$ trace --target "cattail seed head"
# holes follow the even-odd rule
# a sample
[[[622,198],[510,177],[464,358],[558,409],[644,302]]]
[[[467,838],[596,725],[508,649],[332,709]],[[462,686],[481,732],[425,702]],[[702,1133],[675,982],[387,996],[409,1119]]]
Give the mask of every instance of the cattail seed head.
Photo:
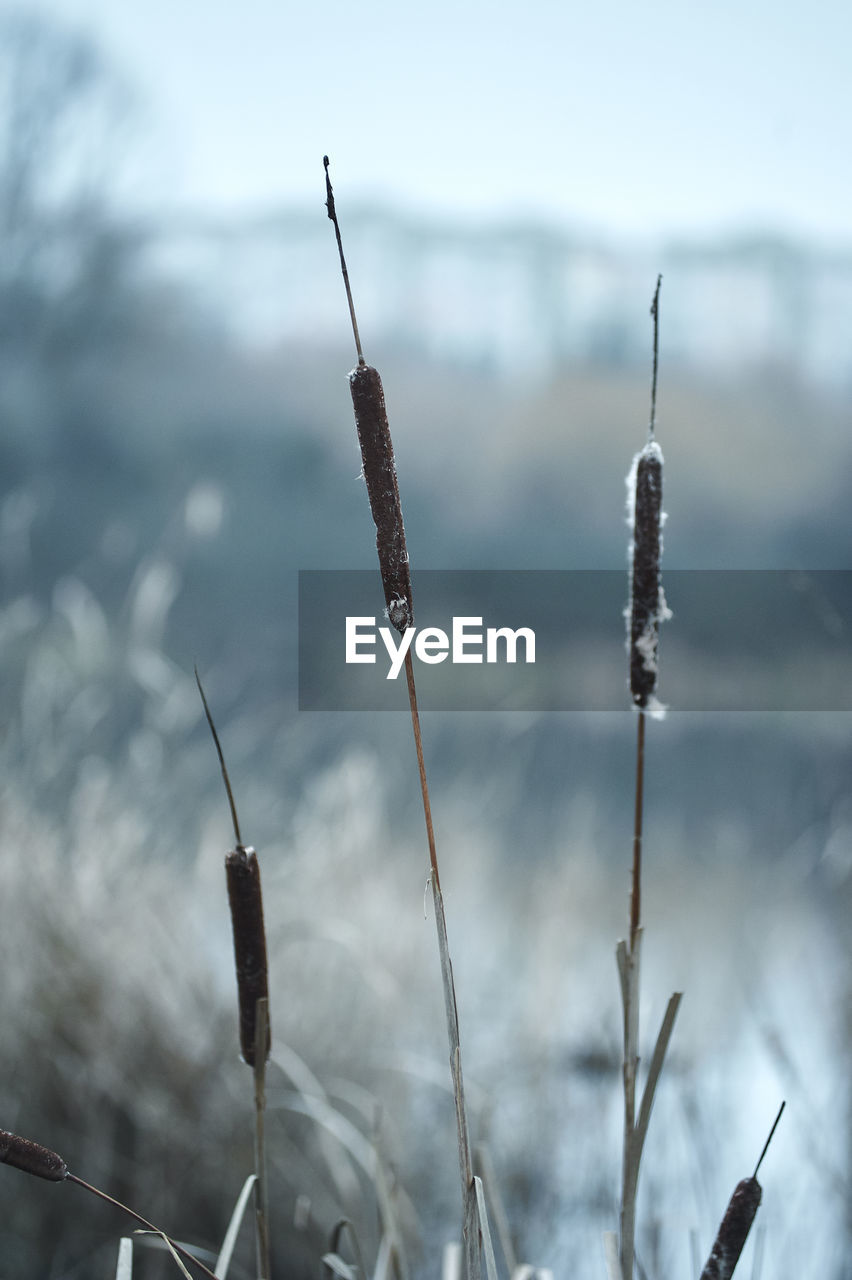
[[[656,441],[650,440],[636,457],[628,479],[628,504],[633,532],[630,554],[632,571],[630,604],[627,613],[629,631],[630,687],[634,704],[643,709],[657,709],[655,695],[658,673],[658,643],[660,622],[669,617],[661,582],[663,455]]]
[[[50,1181],[63,1181],[67,1177],[68,1171],[64,1160],[55,1152],[37,1143],[9,1132],[0,1130],[0,1161],[25,1172]]]
[[[350,386],[365,478],[372,515],[377,529],[377,547],[389,621],[401,634],[414,623],[410,572],[394,457],[381,380],[376,368],[361,364],[349,374]]]
[[[701,1274],[700,1280],[730,1280],[739,1259],[762,1197],[762,1189],[755,1176],[740,1181],[734,1191],[721,1224],[709,1258]]]
[[[255,1067],[256,1004],[259,999],[268,999],[268,979],[267,958],[259,864],[254,848],[238,845],[236,849],[228,853],[225,860],[226,878],[232,924],[238,993],[241,1053],[246,1064]]]

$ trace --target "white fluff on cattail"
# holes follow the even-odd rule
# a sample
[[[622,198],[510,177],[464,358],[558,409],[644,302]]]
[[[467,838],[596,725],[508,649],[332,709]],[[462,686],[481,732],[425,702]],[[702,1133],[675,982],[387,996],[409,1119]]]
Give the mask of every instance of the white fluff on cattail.
[[[626,478],[626,521],[632,532],[628,547],[628,561],[630,573],[630,595],[624,614],[627,626],[626,649],[629,656],[635,651],[641,657],[643,669],[654,676],[654,685],[658,671],[658,632],[659,624],[671,618],[672,614],[667,604],[662,583],[659,584],[657,606],[649,617],[640,635],[634,640],[632,636],[633,600],[633,579],[635,536],[637,476],[639,466],[642,461],[657,463],[662,473],[664,458],[657,441],[652,439],[634,456],[629,474]],[[663,719],[667,708],[657,698],[653,691],[646,695],[645,705],[641,706],[634,701],[634,705],[655,719]],[[659,521],[659,555],[661,559],[663,546],[662,529],[666,520],[666,513],[660,510]]]

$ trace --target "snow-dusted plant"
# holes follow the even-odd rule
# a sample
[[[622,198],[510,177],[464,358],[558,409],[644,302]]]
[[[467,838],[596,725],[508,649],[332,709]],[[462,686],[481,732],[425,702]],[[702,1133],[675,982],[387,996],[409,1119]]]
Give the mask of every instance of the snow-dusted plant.
[[[639,1030],[641,925],[641,874],[645,721],[646,713],[659,717],[664,712],[656,698],[658,672],[657,651],[659,624],[667,614],[661,578],[662,478],[663,456],[654,438],[659,340],[659,297],[661,280],[659,276],[651,308],[654,327],[654,344],[649,441],[635,457],[628,481],[628,509],[632,530],[630,551],[631,595],[627,610],[631,697],[638,714],[632,875],[628,937],[617,944],[616,953],[623,1009],[623,1055],[624,1127],[620,1227],[618,1243],[611,1232],[606,1239],[611,1280],[633,1280],[637,1197],[640,1163],[656,1087],[682,995],[676,992],[670,998],[652,1056],[644,1091],[637,1112],[637,1087]]]

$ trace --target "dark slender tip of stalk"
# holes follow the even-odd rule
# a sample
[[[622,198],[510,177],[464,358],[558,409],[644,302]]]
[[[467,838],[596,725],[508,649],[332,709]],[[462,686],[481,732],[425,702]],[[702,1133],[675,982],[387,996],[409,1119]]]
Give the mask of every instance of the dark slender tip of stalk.
[[[194,667],[194,673],[205,713],[213,738],[219,760],[230,808],[237,847],[243,847],[235,803],[229,777],[217,731],[209,707],[196,664]]]
[[[328,216],[334,225],[340,260],[358,359],[359,366],[364,366],[366,362],[362,350],[353,301],[343,249],[340,229],[337,216],[332,186],[329,173],[329,158],[326,154],[323,158],[326,186],[326,205]]]
[[[755,1168],[753,1176],[756,1179],[758,1171],[767,1152],[786,1105],[786,1101],[782,1101],[781,1105]]]
[[[336,215],[333,192],[329,174],[329,159],[328,155],[323,155],[323,163],[325,172],[326,190],[326,205],[328,217],[334,222],[336,222]]]
[[[649,439],[654,439],[655,424],[658,364],[659,342],[659,298],[662,279],[662,274],[658,274],[656,287],[650,310],[650,314],[654,321],[652,382],[649,433]]]

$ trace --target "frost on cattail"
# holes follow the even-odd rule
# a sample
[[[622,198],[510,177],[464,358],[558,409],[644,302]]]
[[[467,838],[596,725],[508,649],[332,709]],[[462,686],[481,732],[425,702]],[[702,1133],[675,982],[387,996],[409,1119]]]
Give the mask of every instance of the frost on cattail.
[[[700,1280],[730,1280],[739,1259],[762,1197],[762,1189],[755,1176],[740,1181],[734,1191],[721,1224],[709,1258],[701,1274]]]
[[[51,1181],[64,1181],[68,1175],[67,1167],[63,1159],[55,1152],[37,1143],[9,1132],[0,1130],[0,1161],[27,1173]]]
[[[226,877],[233,933],[239,1009],[240,1041],[242,1056],[248,1065],[255,1067],[256,1008],[258,1000],[268,999],[268,970],[259,864],[254,848],[238,845],[225,859]],[[269,1039],[267,1035],[267,1058],[269,1053]]]
[[[401,634],[413,624],[413,614],[410,572],[394,457],[381,380],[376,369],[365,364],[355,368],[349,375],[351,393],[370,507],[377,531],[377,546],[388,617],[392,624]]]
[[[662,526],[665,518],[662,509],[663,455],[656,441],[651,439],[634,459],[628,479],[628,519],[634,531],[630,548],[631,572],[631,598],[626,614],[628,625],[628,648],[630,659],[630,687],[634,705],[653,714],[661,714],[663,709],[655,698],[658,675],[659,624],[671,615],[667,608],[661,580]]]

